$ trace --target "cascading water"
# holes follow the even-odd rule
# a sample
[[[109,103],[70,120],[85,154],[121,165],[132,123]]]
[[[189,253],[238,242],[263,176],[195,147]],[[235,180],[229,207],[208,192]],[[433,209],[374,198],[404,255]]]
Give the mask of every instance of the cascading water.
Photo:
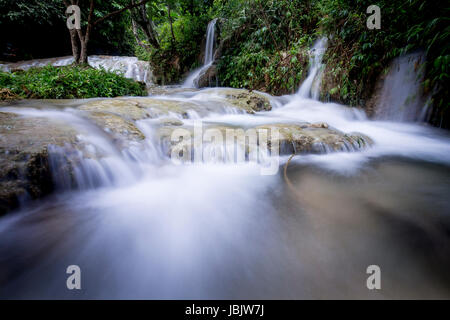
[[[310,51],[310,65],[307,77],[300,87],[297,94],[301,97],[306,98],[312,98],[316,101],[319,97],[320,91],[320,87],[323,71],[322,57],[326,50],[327,46],[327,38],[319,38],[315,43],[313,47]]]
[[[215,32],[215,28],[217,19],[213,19],[208,25],[206,34],[207,36],[205,50],[204,62],[203,66],[193,71],[187,78],[183,84],[183,87],[188,88],[194,88],[198,87],[198,81],[200,76],[211,67],[214,61],[214,52]]]
[[[0,298],[129,298],[185,299],[354,298],[391,298],[450,297],[450,287],[446,281],[450,260],[448,235],[450,140],[447,132],[417,124],[369,120],[363,111],[337,104],[311,100],[317,95],[310,93],[320,62],[316,55],[301,93],[288,97],[270,97],[273,110],[249,114],[230,102],[229,95],[241,95],[243,91],[223,88],[188,90],[167,89],[166,94],[149,98],[127,98],[62,101],[28,101],[1,108],[0,113],[12,113],[24,117],[40,117],[62,122],[76,131],[77,150],[69,146],[50,148],[54,177],[64,187],[69,179],[76,179],[76,190],[52,196],[0,219]],[[179,128],[192,128],[197,120],[218,130],[228,127],[244,129],[270,125],[287,126],[295,124],[303,127],[290,135],[289,139],[307,143],[311,136],[301,136],[308,131],[322,138],[324,150],[319,154],[297,154],[282,171],[290,155],[281,156],[280,175],[261,176],[258,163],[219,163],[204,161],[181,164],[172,163],[168,154],[171,142],[162,136]],[[383,269],[383,290],[372,292],[366,288],[365,272],[368,264],[380,264]],[[83,294],[65,289],[67,265],[81,266]],[[374,141],[368,149],[346,144],[336,150],[335,145],[357,131]],[[68,159],[75,164],[74,178],[59,174]],[[335,141],[325,127],[343,132]],[[326,45],[318,41],[315,53]],[[320,125],[309,128],[306,122]],[[13,130],[0,125],[0,130]]]
[[[205,50],[204,65],[206,65],[213,62],[214,60],[214,50],[215,32],[215,28],[217,20],[218,19],[213,19],[213,20],[209,22],[207,29],[207,36]]]
[[[123,73],[125,77],[144,82],[149,85],[152,84],[152,73],[148,62],[138,60],[136,57],[94,55],[88,57],[88,61],[89,65],[97,69],[102,68],[109,71]],[[67,66],[73,63],[74,61],[73,57],[62,57],[58,58],[40,59],[4,64],[0,64],[0,70],[8,72],[16,69],[27,70],[33,67],[43,67],[47,65],[60,66]]]
[[[389,120],[407,122],[417,121],[421,122],[426,120],[426,113],[424,109],[426,105],[425,99],[422,96],[422,91],[421,84],[424,74],[424,66],[425,58],[423,53],[418,52],[396,58],[391,64],[383,85],[380,96],[377,100],[375,118],[381,120]]]

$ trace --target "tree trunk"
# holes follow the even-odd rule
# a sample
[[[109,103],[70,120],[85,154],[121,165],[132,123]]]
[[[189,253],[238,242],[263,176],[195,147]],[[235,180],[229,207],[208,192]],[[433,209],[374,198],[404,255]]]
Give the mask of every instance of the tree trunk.
[[[171,9],[170,4],[167,4],[168,14],[168,15],[170,26],[172,38],[172,44],[176,42],[175,36],[174,35],[172,19],[171,14]]]
[[[70,30],[69,28],[69,31],[71,42],[72,55],[74,59],[74,64],[78,64],[80,56],[79,45],[78,43],[77,30],[74,29]],[[64,5],[68,8],[70,4],[73,5],[78,5],[78,1],[71,0],[70,3],[65,0],[63,0]]]
[[[152,20],[147,17],[147,13],[146,11],[145,4],[143,4],[131,11],[132,13],[131,18],[132,16],[133,29],[136,39],[139,45],[143,46],[142,45],[137,35],[136,28],[135,30],[137,24],[144,33],[146,37],[148,42],[155,48],[159,48],[160,46],[158,41],[158,37]],[[134,0],[132,0],[132,4],[136,4]]]
[[[78,63],[83,65],[88,63],[88,44],[90,37],[91,32],[93,25],[93,20],[92,22],[94,11],[94,0],[90,0],[90,6],[88,20],[88,24],[86,29],[86,33],[83,35],[81,30],[78,30],[78,35],[80,40],[81,46],[81,51],[79,61]]]
[[[78,41],[76,30],[70,30],[70,34],[72,50],[72,54],[74,59],[74,62],[77,63],[79,62],[80,55]]]
[[[87,49],[88,45],[87,41],[85,41],[81,43],[81,51],[78,63],[79,64],[83,65],[84,64],[88,64],[88,58]]]

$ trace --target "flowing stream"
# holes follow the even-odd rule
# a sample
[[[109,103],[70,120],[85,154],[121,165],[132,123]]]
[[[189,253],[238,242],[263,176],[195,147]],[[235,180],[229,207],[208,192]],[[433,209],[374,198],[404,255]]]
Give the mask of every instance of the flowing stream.
[[[405,122],[422,121],[426,121],[427,115],[427,104],[422,97],[421,82],[423,81],[425,56],[422,52],[418,52],[410,54],[394,59],[386,76],[382,90],[378,101],[378,105],[376,114],[376,118],[382,120],[392,120]]]
[[[211,67],[214,61],[214,48],[215,34],[215,30],[217,19],[213,19],[215,20],[210,21],[207,28],[207,34],[206,43],[204,57],[204,61],[203,66],[191,72],[183,84],[183,87],[188,88],[194,88],[198,87],[198,83],[199,77]]]
[[[0,219],[0,298],[93,298],[218,299],[329,298],[450,298],[450,169],[450,138],[448,132],[418,123],[368,119],[363,111],[334,103],[323,103],[313,99],[312,84],[319,74],[320,58],[314,58],[308,77],[297,95],[278,97],[268,96],[274,109],[253,114],[244,113],[228,102],[224,88],[193,90],[167,89],[166,93],[151,98],[162,103],[175,102],[183,107],[184,113],[168,112],[158,114],[150,107],[152,118],[137,120],[129,119],[146,137],[140,141],[131,141],[122,148],[99,126],[87,118],[80,106],[95,102],[99,99],[62,101],[27,101],[0,109],[24,117],[49,119],[72,127],[87,147],[83,152],[57,148],[52,149],[54,178],[61,191],[42,200],[29,203],[23,208]],[[209,162],[174,164],[167,156],[164,145],[156,135],[161,121],[169,117],[188,126],[197,120],[219,127],[225,125],[243,128],[274,123],[281,124],[326,122],[329,126],[345,133],[359,131],[374,140],[373,146],[365,150],[296,155],[283,173],[289,155],[281,157],[280,169],[276,175],[261,175],[259,163],[215,163]],[[63,156],[80,158],[75,171],[76,186],[68,187],[67,178],[58,171]],[[82,269],[82,291],[66,289],[66,267],[77,264]],[[380,265],[382,272],[382,290],[368,291],[366,267],[373,264]],[[107,100],[112,103],[126,104],[127,98]],[[128,98],[144,105],[148,98]],[[324,49],[326,41],[319,41],[317,45]],[[86,156],[86,152],[100,156]]]

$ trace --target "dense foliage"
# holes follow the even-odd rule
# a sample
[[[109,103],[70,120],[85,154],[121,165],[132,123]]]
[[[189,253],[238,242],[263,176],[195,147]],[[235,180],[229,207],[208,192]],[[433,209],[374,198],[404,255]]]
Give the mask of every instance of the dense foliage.
[[[449,6],[445,7],[442,2],[427,2],[416,0],[393,1],[383,0],[376,3],[381,9],[381,30],[369,30],[366,25],[368,7],[374,3],[369,0],[325,0],[321,1],[277,0],[249,0],[245,1],[233,0],[225,1],[215,0],[215,13],[224,20],[221,32],[223,51],[219,66],[219,75],[224,86],[243,87],[263,90],[275,94],[285,93],[294,91],[305,76],[308,60],[306,50],[315,38],[325,35],[331,39],[324,61],[326,65],[324,81],[322,85],[322,98],[357,106],[365,107],[377,81],[383,74],[393,58],[418,50],[424,51],[426,55],[426,63],[423,69],[425,76],[423,87],[425,96],[431,93],[435,110],[432,121],[439,125],[444,125],[442,119],[448,119],[448,92],[450,52],[450,39]]]
[[[327,0],[320,3],[323,18],[321,22],[322,27],[332,38],[325,60],[327,66],[326,79],[329,82],[324,84],[323,99],[327,94],[330,99],[341,101],[348,104],[364,106],[372,91],[377,78],[382,75],[392,58],[418,50],[424,51],[426,55],[425,78],[423,85],[425,95],[432,93],[435,110],[432,121],[440,125],[445,113],[448,113],[448,97],[450,93],[448,88],[450,55],[450,10],[439,3],[416,0],[390,1],[378,1],[377,5],[381,8],[381,30],[369,30],[366,26],[366,8],[373,3],[369,0]]]
[[[308,60],[305,50],[311,44],[316,32],[316,26],[318,19],[317,10],[311,1],[293,0],[256,0],[242,1],[233,0],[229,1],[216,1],[216,11],[223,22],[221,33],[223,44],[222,58],[219,63],[219,71],[221,82],[224,86],[254,88],[277,94],[293,92],[299,85],[301,81],[306,75]]]
[[[98,70],[88,67],[76,67],[72,66],[64,67],[58,67],[49,66],[42,68],[32,68],[26,71],[18,71],[11,73],[0,72],[0,88],[5,88],[22,98],[56,99],[69,98],[115,97],[118,96],[135,96],[146,95],[145,85],[126,78],[119,74],[108,72],[103,69]]]

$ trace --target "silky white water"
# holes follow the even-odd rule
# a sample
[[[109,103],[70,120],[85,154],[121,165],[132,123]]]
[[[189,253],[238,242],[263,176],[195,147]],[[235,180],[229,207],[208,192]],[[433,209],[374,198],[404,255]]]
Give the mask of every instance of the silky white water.
[[[422,95],[421,83],[425,72],[425,56],[421,51],[396,58],[391,64],[389,71],[385,78],[383,87],[378,100],[378,106],[376,112],[376,118],[380,120],[392,120],[404,122],[426,121],[427,112],[426,111],[426,102]]]
[[[315,43],[311,50],[310,55],[310,60],[309,64],[310,66],[307,77],[300,87],[297,94],[301,97],[306,98],[312,98],[316,100],[319,98],[319,93],[320,85],[322,77],[323,70],[322,57],[326,50],[327,46],[327,38],[319,38]]]
[[[372,138],[375,145],[363,151],[294,156],[287,169],[289,188],[283,172],[287,157],[281,159],[279,175],[261,176],[258,163],[198,163],[174,164],[166,155],[163,144],[156,137],[159,116],[134,122],[147,138],[120,150],[101,129],[86,118],[76,107],[85,101],[76,100],[66,104],[55,101],[28,101],[2,109],[26,117],[46,117],[72,125],[84,140],[90,153],[103,154],[103,160],[82,157],[78,173],[79,188],[65,189],[44,200],[30,203],[22,209],[0,219],[0,298],[144,298],[167,299],[378,298],[450,298],[449,265],[450,242],[448,235],[450,228],[450,138],[448,132],[422,124],[368,119],[362,110],[306,98],[300,94],[271,98],[274,110],[253,115],[242,112],[228,102],[220,88],[171,93],[153,98],[186,102],[186,114],[167,113],[188,125],[198,120],[219,126],[225,124],[244,128],[271,123],[325,122],[344,133],[360,132]],[[368,291],[366,285],[366,267],[372,264],[380,265],[383,276],[382,291]],[[82,291],[67,291],[65,271],[68,265],[79,265],[82,271]],[[97,177],[95,182],[89,182],[89,177]]]
[[[182,87],[189,88],[194,88],[198,87],[198,80],[201,75],[211,67],[214,61],[214,50],[215,32],[215,28],[217,20],[216,18],[209,22],[206,35],[207,35],[205,49],[203,66],[191,72],[184,82]]]

